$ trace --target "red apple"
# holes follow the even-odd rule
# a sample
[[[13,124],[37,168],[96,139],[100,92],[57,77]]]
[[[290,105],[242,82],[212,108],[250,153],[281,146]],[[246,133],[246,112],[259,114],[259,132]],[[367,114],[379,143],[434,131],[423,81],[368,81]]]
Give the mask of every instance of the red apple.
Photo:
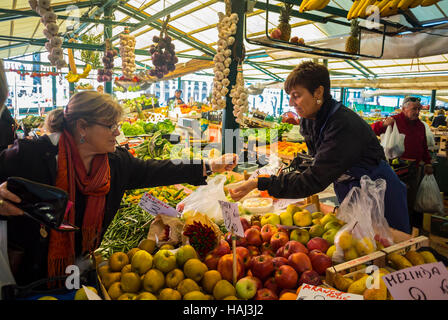
[[[242,258],[244,266],[246,270],[250,268],[251,260],[251,256],[249,251],[248,248],[244,247],[236,247],[236,253]]]
[[[271,248],[272,246],[273,251],[277,251],[280,247],[284,246],[289,240],[289,236],[286,233],[282,232],[277,232],[272,235],[270,242]]]
[[[277,227],[274,226],[270,224],[266,224],[262,227],[261,231],[261,235],[264,242],[268,242],[269,243],[272,236],[276,231],[277,233]]]
[[[311,250],[308,254],[308,255],[311,261],[313,258],[313,257],[319,254],[320,254],[324,253],[319,250],[315,249],[313,250]]]
[[[322,252],[327,252],[327,251],[330,246],[330,244],[325,239],[318,237],[314,237],[308,241],[307,246],[308,250],[311,251],[315,249],[319,250]]]
[[[291,266],[287,265],[283,265],[278,269],[276,270],[275,275],[275,281],[280,288],[285,289],[291,289],[295,287],[297,287],[298,275],[296,271]]]
[[[247,246],[247,248],[251,256],[252,257],[260,255],[260,251],[258,247],[253,245],[249,245],[251,246]]]
[[[251,268],[253,275],[263,281],[267,278],[272,274],[274,270],[273,259],[271,256],[265,255],[258,255],[260,256],[253,257],[251,263],[252,263]]]
[[[221,239],[218,245],[212,252],[212,254],[215,254],[219,256],[222,256],[226,254],[230,254],[231,252],[230,246],[228,242],[224,239]]]
[[[247,275],[245,276],[248,278],[254,279],[256,281],[257,285],[257,290],[259,290],[263,288],[263,284],[261,280],[258,278],[253,276],[250,270],[249,270]]]
[[[247,241],[244,237],[240,237],[236,236],[236,246],[241,246],[246,247],[247,245]],[[225,238],[228,243],[231,249],[232,245],[232,236],[231,232],[227,232],[225,235]]]
[[[269,277],[264,283],[264,288],[266,288],[270,290],[276,294],[278,293],[279,289],[278,284],[276,282],[274,277]]]
[[[264,250],[260,253],[263,255],[268,255],[274,258],[275,257],[275,253],[271,250]]]
[[[276,270],[277,269],[281,266],[283,265],[287,265],[288,264],[288,260],[286,258],[282,257],[277,257],[273,258],[274,269]]]
[[[216,270],[217,268],[220,257],[221,256],[219,256],[215,254],[210,253],[208,254],[207,254],[204,260],[204,262],[207,266],[209,270]]]
[[[299,39],[297,36],[293,36],[290,40],[291,43],[298,43]]]
[[[258,220],[253,220],[255,221],[251,221],[251,226],[254,227],[252,226],[256,226],[260,227],[260,231],[261,229],[261,222]]]
[[[308,284],[313,285],[317,285],[315,286],[322,284],[321,278],[320,277],[318,273],[314,270],[308,270],[304,272],[303,272],[300,277],[299,280],[299,286],[305,283]]]
[[[288,258],[288,264],[292,267],[300,274],[308,270],[312,270],[312,264],[310,258],[305,254],[301,252],[291,254]]]
[[[222,279],[224,279],[232,283],[233,281],[233,255],[231,254],[227,254],[219,258],[217,270],[221,273]],[[237,255],[237,280],[245,276],[244,269],[244,264],[241,258]]]
[[[254,300],[278,300],[278,296],[273,292],[270,290],[266,288],[265,288],[258,290]]]
[[[332,259],[324,253],[319,253],[321,254],[317,254],[311,259],[311,263],[313,268],[318,274],[323,275],[325,274],[327,268],[331,267],[332,265]]]
[[[256,224],[254,225],[252,225],[251,228],[254,228],[261,232],[261,223],[260,225]]]
[[[261,246],[261,250],[263,251],[264,250],[272,250],[272,247],[271,247],[269,242],[263,242]]]
[[[277,232],[283,232],[287,234],[289,238],[289,236],[290,232],[291,231],[286,228],[280,225],[279,226],[278,224],[277,229],[278,227]]]
[[[285,246],[283,246],[279,248],[276,252],[276,257],[284,257],[284,254]]]
[[[281,38],[281,34],[282,34],[280,29],[277,28],[275,29],[270,33],[270,37],[274,39],[279,39]]]
[[[241,225],[242,223],[243,229],[244,231],[250,228],[251,227],[250,223],[246,218],[240,217]]]
[[[308,250],[303,244],[297,241],[293,240],[291,240],[286,243],[284,251],[284,257],[287,258],[292,254],[294,253],[301,252],[305,254],[308,254],[309,251]]]
[[[263,242],[262,239],[260,231],[256,228],[255,227],[251,227],[245,231],[245,238],[247,242],[248,245],[261,246],[262,242]]]

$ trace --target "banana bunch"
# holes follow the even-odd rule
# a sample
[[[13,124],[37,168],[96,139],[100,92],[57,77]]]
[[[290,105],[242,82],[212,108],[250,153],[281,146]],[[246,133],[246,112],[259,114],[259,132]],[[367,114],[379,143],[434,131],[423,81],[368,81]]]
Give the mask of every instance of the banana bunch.
[[[303,12],[313,10],[321,10],[327,6],[329,4],[330,0],[303,0],[299,8],[299,12]]]
[[[397,14],[399,10],[404,11],[419,6],[428,6],[432,5],[436,3],[441,0],[355,0],[347,15],[347,19],[349,20],[357,18],[365,18],[374,13],[377,8],[381,17],[388,17]]]
[[[69,82],[77,82],[81,79],[83,78],[87,78],[92,68],[93,67],[89,64],[87,64],[84,69],[82,74],[77,74],[70,71],[68,73],[65,77]]]

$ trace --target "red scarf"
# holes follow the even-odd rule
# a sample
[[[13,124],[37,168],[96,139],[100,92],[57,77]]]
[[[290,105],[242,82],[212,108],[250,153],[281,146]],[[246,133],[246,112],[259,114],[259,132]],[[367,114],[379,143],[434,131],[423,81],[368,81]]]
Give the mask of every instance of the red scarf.
[[[110,169],[107,154],[96,155],[92,161],[91,168],[91,175],[88,175],[85,167],[82,161],[77,147],[71,134],[64,129],[59,141],[58,164],[56,186],[66,191],[69,196],[69,200],[75,204],[76,187],[82,194],[86,195],[86,206],[81,230],[82,234],[82,252],[91,252],[99,246],[100,240],[100,236],[105,209],[106,197],[110,189]],[[48,255],[48,277],[53,277],[65,275],[65,267],[75,263],[75,241],[74,232],[59,232],[51,229],[50,233]],[[71,224],[75,224],[75,205],[66,213],[65,220]]]

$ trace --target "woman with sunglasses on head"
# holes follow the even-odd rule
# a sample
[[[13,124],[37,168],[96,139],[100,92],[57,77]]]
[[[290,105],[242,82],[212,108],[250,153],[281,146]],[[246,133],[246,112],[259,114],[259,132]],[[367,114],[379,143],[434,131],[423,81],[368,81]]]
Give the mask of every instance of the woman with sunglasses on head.
[[[422,176],[421,164],[424,163],[423,172],[428,175],[433,173],[433,168],[431,164],[431,158],[428,150],[425,125],[419,118],[419,113],[422,108],[419,97],[405,97],[402,104],[401,112],[386,119],[372,124],[372,127],[377,136],[385,133],[388,126],[392,125],[396,125],[400,133],[405,135],[404,144],[405,149],[400,158],[411,160],[415,161],[416,167],[412,169],[409,175],[404,180],[409,187],[407,196],[408,204],[412,225],[420,228],[422,223],[422,218],[415,212],[414,207],[417,192]]]
[[[71,98],[66,108],[52,112],[47,123],[49,134],[34,140],[17,140],[13,147],[0,153],[0,217],[8,220],[8,244],[18,249],[23,254],[22,263],[14,275],[18,284],[26,284],[38,279],[65,275],[65,266],[80,263],[98,247],[107,228],[119,208],[125,190],[147,187],[185,183],[196,185],[205,184],[206,177],[212,172],[221,172],[233,169],[236,165],[236,155],[227,154],[208,163],[192,164],[175,164],[169,160],[150,160],[144,161],[133,157],[126,149],[116,146],[116,138],[119,134],[118,123],[122,115],[122,108],[111,96],[93,91],[85,91],[76,94]],[[59,232],[45,227],[23,215],[20,209],[14,205],[21,201],[17,196],[8,191],[6,179],[12,176],[18,176],[37,182],[55,186],[67,191],[69,198],[75,205],[66,214],[65,220],[81,229],[76,232]]]
[[[391,227],[410,233],[410,229],[406,201],[406,187],[399,179],[385,160],[384,152],[374,133],[367,123],[354,112],[332,98],[330,92],[330,79],[328,69],[323,65],[309,61],[297,66],[288,76],[284,85],[285,90],[290,96],[290,103],[301,118],[301,133],[304,137],[310,154],[314,159],[312,165],[301,173],[297,171],[281,174],[277,176],[263,177],[249,180],[241,186],[230,191],[234,200],[239,200],[253,189],[267,190],[270,195],[279,198],[303,198],[325,190],[332,182],[340,204],[352,188],[360,185],[361,176],[367,175],[373,180],[380,178],[386,179],[387,186],[384,200],[385,204],[385,216]]]

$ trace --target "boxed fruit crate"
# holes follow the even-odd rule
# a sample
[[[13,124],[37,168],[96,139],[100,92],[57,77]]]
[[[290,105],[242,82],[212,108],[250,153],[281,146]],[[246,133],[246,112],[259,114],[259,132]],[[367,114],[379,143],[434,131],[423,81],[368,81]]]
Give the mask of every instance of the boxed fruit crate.
[[[419,237],[412,238],[408,240],[401,242],[383,249],[381,251],[385,253],[386,255],[395,252],[401,254],[405,254],[407,251],[412,250],[417,250],[421,247],[428,247],[429,245],[429,241],[428,237],[424,236],[417,236]]]

